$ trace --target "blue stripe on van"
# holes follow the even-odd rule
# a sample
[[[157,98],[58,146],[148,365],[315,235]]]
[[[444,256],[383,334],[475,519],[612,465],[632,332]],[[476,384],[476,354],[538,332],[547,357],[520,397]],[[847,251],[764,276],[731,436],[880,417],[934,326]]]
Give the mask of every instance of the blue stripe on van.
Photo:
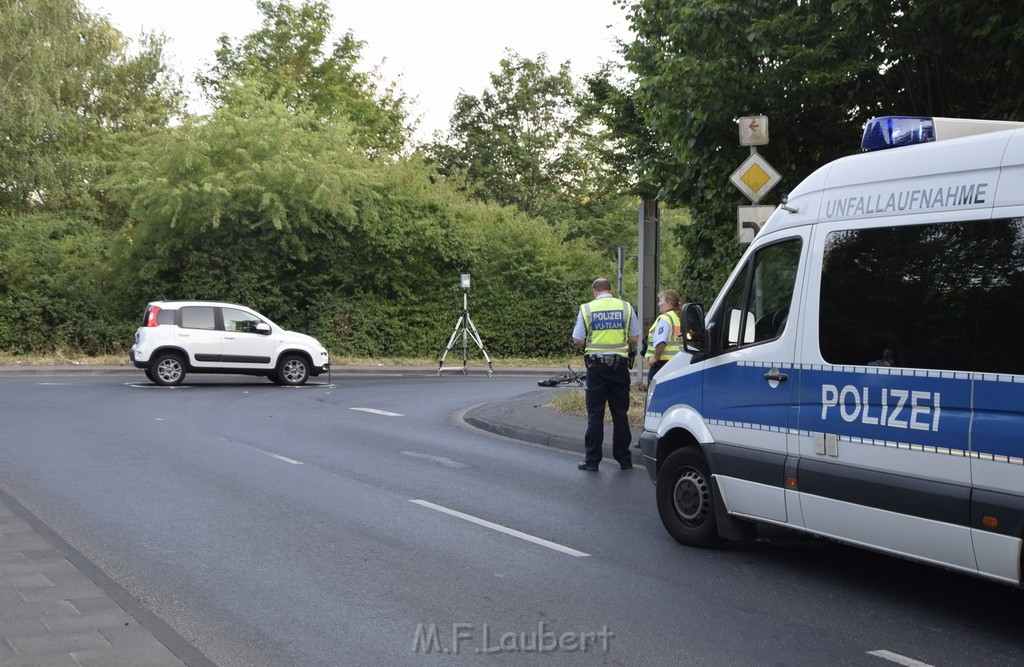
[[[1024,376],[998,376],[985,374],[977,377],[974,388],[976,410],[972,430],[972,449],[983,457],[991,456],[1006,462],[1024,464]]]
[[[923,452],[982,458],[1024,466],[1024,377],[880,367],[841,367],[805,364],[794,367],[764,362],[745,362],[706,368],[700,372],[660,380],[647,412],[658,416],[675,405],[687,404],[702,414],[706,422],[755,429],[786,429],[801,433],[821,432],[835,434],[842,439],[889,446],[921,448]],[[774,367],[789,375],[789,380],[773,390],[763,378],[768,369]],[[714,373],[713,389],[701,386],[704,373]],[[798,409],[790,411],[785,402],[794,390]],[[971,423],[972,389],[977,410]]]
[[[799,387],[799,430],[835,434],[841,437],[887,442],[922,445],[966,452],[969,448],[968,434],[970,426],[971,380],[968,373],[913,371],[906,369],[879,367],[853,367],[805,366],[800,370]]]

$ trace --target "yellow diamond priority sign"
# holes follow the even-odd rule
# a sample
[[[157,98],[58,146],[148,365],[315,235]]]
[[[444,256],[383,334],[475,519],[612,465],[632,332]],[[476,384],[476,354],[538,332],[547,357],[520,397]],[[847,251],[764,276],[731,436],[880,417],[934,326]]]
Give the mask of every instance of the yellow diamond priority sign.
[[[753,202],[756,203],[782,179],[780,175],[759,153],[754,153],[730,176],[730,181]]]

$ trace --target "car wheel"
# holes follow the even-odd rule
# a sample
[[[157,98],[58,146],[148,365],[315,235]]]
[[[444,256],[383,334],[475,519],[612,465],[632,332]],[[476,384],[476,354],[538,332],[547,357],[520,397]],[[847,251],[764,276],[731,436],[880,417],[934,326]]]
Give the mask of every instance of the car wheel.
[[[146,368],[145,367],[144,372],[146,376],[151,382],[155,382],[155,377],[151,368]]]
[[[276,374],[279,382],[284,385],[301,385],[305,383],[309,376],[309,366],[306,360],[302,357],[298,355],[287,355],[280,360]]]
[[[181,384],[186,374],[184,363],[179,355],[172,353],[166,353],[158,356],[150,370],[152,381],[156,384],[164,386],[173,386]]]
[[[657,505],[660,517],[666,529],[672,537],[682,544],[697,547],[713,546],[721,541],[717,529],[717,522],[714,509],[714,489],[708,466],[702,454],[693,447],[678,450],[670,455],[660,467],[656,488]]]

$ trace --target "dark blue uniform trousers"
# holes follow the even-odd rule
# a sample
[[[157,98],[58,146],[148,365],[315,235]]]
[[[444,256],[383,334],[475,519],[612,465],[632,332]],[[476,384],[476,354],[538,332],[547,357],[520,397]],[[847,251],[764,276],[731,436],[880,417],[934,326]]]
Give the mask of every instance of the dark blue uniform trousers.
[[[631,465],[632,460],[629,448],[632,436],[627,417],[627,413],[629,405],[630,373],[625,364],[616,369],[602,364],[587,369],[586,403],[588,418],[588,425],[585,437],[586,463],[597,465],[602,459],[603,453],[605,404],[609,407],[613,422],[613,457],[622,465]]]

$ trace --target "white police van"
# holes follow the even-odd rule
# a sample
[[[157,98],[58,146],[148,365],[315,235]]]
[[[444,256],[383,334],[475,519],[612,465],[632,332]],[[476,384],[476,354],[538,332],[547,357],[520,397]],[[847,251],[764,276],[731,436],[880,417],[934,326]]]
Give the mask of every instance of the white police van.
[[[684,350],[662,369],[650,386],[641,446],[644,464],[655,482],[659,514],[668,532],[683,545],[711,546],[723,538],[753,537],[759,524],[773,524],[1021,586],[1024,527],[1024,123],[888,117],[872,120],[865,129],[864,153],[837,160],[817,170],[793,190],[750,245],[706,316],[696,303],[683,306]]]

